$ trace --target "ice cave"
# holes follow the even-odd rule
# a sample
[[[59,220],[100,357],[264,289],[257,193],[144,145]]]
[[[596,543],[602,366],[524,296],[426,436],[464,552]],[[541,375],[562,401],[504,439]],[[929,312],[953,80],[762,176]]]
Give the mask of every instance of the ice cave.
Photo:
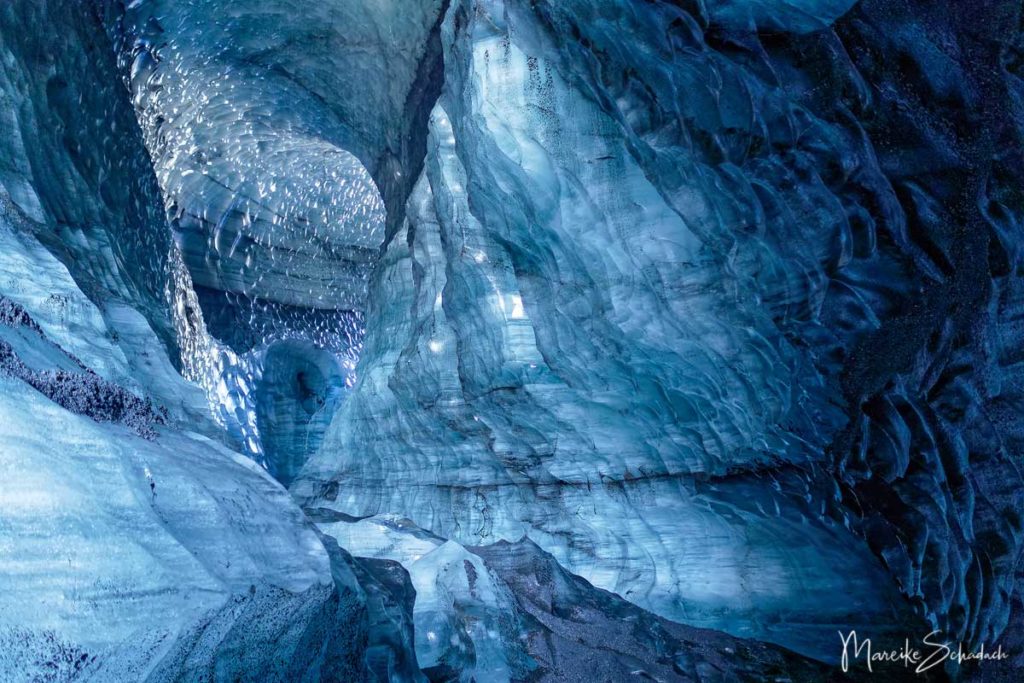
[[[1020,681],[1024,672],[1024,3],[1009,0],[0,0],[0,682],[239,682]]]

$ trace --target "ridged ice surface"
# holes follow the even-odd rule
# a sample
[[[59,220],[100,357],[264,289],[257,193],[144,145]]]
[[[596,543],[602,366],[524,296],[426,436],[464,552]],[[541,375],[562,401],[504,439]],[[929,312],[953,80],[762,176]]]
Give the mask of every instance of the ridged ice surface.
[[[283,26],[278,37],[259,30],[257,46],[227,38],[247,29],[247,22],[272,19],[234,6],[235,17],[215,23],[204,19],[218,11],[217,3],[176,3],[135,2],[122,20],[131,43],[123,47],[131,91],[168,209],[175,220],[179,245],[196,285],[286,304],[328,309],[361,308],[365,293],[365,276],[383,236],[384,209],[379,195],[362,163],[335,142],[343,137],[336,115],[292,79],[301,77],[259,63],[259,56],[275,42],[295,38]]]
[[[1010,680],[1024,661],[1024,606],[1020,591],[1024,360],[1020,168],[1024,125],[1020,7],[1000,2],[853,0],[322,0],[13,0],[0,9],[0,680],[424,681],[599,680],[823,680],[835,672],[839,630],[898,644],[936,629],[969,647],[1003,645],[1011,661],[946,674]]]
[[[329,374],[343,386],[351,383],[362,343],[366,285],[384,237],[385,203],[356,150],[371,168],[389,167],[404,153],[389,146],[395,128],[402,125],[419,56],[438,7],[428,3],[400,16],[389,6],[332,4],[310,9],[306,3],[223,2],[216,0],[183,3],[148,0],[109,8],[106,19],[159,182],[185,272],[171,269],[183,296],[196,300],[176,307],[178,333],[192,349],[183,362],[187,377],[205,387],[214,414],[238,445],[287,482],[316,445],[340,398],[338,390],[313,391],[316,410],[282,408],[281,401],[304,400],[293,378],[281,378],[280,387],[268,384],[279,372],[264,373],[264,363],[305,342],[335,355]],[[374,40],[384,30],[403,44],[398,52]],[[291,365],[310,362],[302,352]]]
[[[144,317],[113,299],[89,300],[62,264],[35,240],[25,219],[12,204],[0,200],[0,362],[0,469],[5,483],[0,496],[0,577],[0,679],[7,681],[123,680],[196,680],[211,677],[252,680],[351,679],[389,680],[389,661],[397,679],[413,678],[411,634],[402,604],[411,589],[400,580],[383,583],[341,551],[329,552],[282,487],[252,460],[197,432],[219,435],[208,420],[203,393],[177,374]],[[394,595],[398,608],[381,603],[379,595]]]
[[[988,145],[1020,131],[985,117],[1006,104],[1017,81],[974,81],[996,63],[992,47],[961,31],[963,16],[864,2],[831,30],[800,39],[807,26],[776,13],[774,23],[793,34],[762,39],[730,22],[657,4],[564,2],[549,4],[453,1],[443,27],[445,86],[431,117],[426,165],[371,285],[366,340],[356,386],[293,490],[303,501],[354,515],[394,512],[441,536],[472,546],[528,536],[575,574],[668,618],[766,639],[829,659],[838,625],[916,631],[920,618],[975,642],[994,638],[1009,618],[1006,596],[1019,553],[1020,474],[1011,457],[1016,432],[1000,406],[1018,396],[1013,365],[979,349],[1010,337],[996,331],[1015,314],[1000,312],[1000,273],[1016,272],[1018,223],[998,183],[1014,162],[1008,157],[973,172]],[[962,206],[995,201],[1001,208],[978,215]],[[846,8],[830,7],[818,17],[831,23]],[[957,126],[990,130],[977,138]]]
[[[402,123],[425,40],[436,19],[439,3],[401,4],[402,12],[390,3],[309,3],[206,0],[187,3],[146,0],[109,13],[108,23],[118,42],[122,64],[185,261],[197,286],[279,304],[332,311],[364,309],[367,276],[384,236],[384,203],[364,164],[374,171],[401,155],[396,133]]]
[[[211,418],[202,388],[184,380],[171,360],[191,351],[188,337],[173,337],[172,308],[184,296],[171,276],[174,258],[154,176],[100,20],[85,3],[35,2],[6,5],[0,11],[0,65],[3,171],[0,175],[0,560],[0,681],[418,680],[406,605],[412,592],[404,575],[378,563],[364,566],[336,547],[328,548],[278,482],[248,457],[224,447],[225,435]]]

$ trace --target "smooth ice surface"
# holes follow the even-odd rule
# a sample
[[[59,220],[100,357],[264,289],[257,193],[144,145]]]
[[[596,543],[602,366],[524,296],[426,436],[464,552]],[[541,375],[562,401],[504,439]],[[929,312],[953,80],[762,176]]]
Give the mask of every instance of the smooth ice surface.
[[[302,593],[316,583],[329,584],[328,558],[311,530],[303,530],[301,513],[289,503],[288,496],[251,462],[202,438],[165,434],[155,442],[146,442],[125,431],[107,430],[82,417],[70,415],[25,386],[5,378],[0,407],[5,454],[3,472],[6,483],[0,502],[5,523],[3,533],[3,624],[10,629],[34,623],[93,654],[102,655],[137,638],[152,645],[177,635],[184,627],[256,583],[264,583]],[[150,489],[149,480],[156,481],[155,497]]]
[[[481,559],[458,544],[427,533],[407,521],[392,517],[375,517],[356,521],[337,521],[318,524],[319,529],[357,556],[388,559],[400,562],[409,572],[412,585],[416,592],[413,613],[417,661],[424,670],[459,672],[461,680],[495,681],[510,680],[522,673],[522,656],[511,614],[511,598],[506,589],[493,581]]]

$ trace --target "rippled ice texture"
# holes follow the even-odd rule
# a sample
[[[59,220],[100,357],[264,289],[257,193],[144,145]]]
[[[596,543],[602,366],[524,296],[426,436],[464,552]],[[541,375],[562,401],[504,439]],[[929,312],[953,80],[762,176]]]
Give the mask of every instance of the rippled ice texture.
[[[771,670],[796,680],[823,680],[837,656],[836,630],[857,629],[881,641],[935,629],[971,645],[1005,643],[1020,666],[1021,448],[1022,373],[1020,19],[1011,3],[812,0],[703,2],[441,0],[149,0],[85,2],[9,2],[0,9],[0,639],[0,678],[12,672],[91,680],[376,680],[753,679]]]
[[[408,68],[390,67],[381,47],[366,47],[388,19],[400,23],[381,9],[280,3],[165,2],[152,0],[109,9],[108,23],[160,185],[184,269],[171,260],[178,301],[173,307],[186,376],[204,387],[215,415],[237,444],[286,482],[314,448],[353,375],[362,344],[366,283],[384,235],[384,202],[364,164],[349,150],[353,148],[376,166],[385,152],[366,108],[378,107],[382,118],[410,88]],[[313,404],[303,399],[306,388],[274,384],[281,372],[263,366],[288,351],[296,352],[289,366],[316,366],[326,385],[313,378]],[[358,74],[376,71],[389,85],[382,89]],[[431,24],[419,12],[405,21]],[[322,349],[334,354],[334,359],[315,360]],[[405,48],[414,55],[423,48],[414,43]]]
[[[988,291],[1016,292],[999,278],[1001,258],[1016,259],[1015,221],[999,208],[988,228],[940,208],[1001,201],[994,184],[982,199],[969,170],[932,185],[931,164],[972,164],[991,142],[949,139],[951,122],[1007,101],[1007,90],[990,87],[977,111],[956,84],[973,81],[942,45],[958,44],[979,70],[995,68],[990,46],[957,33],[963,17],[867,2],[835,31],[799,39],[808,26],[792,12],[821,7],[820,20],[832,22],[847,5],[785,2],[769,24],[793,28],[793,35],[758,42],[718,3],[689,14],[667,3],[452,1],[443,25],[445,88],[431,115],[426,164],[371,284],[367,335],[356,387],[292,491],[309,506],[326,506],[350,515],[395,513],[436,534],[471,546],[529,537],[571,571],[662,616],[774,641],[823,658],[833,657],[836,628],[917,629],[919,618],[977,640],[1001,630],[1011,605],[1005,598],[1019,551],[1020,476],[1010,457],[1016,430],[1001,431],[1000,402],[1018,396],[1019,381],[987,383],[1003,370],[970,371],[982,358],[970,338],[995,340],[1017,305],[998,313]],[[991,290],[972,274],[989,251],[996,249]],[[907,110],[908,98],[930,108],[932,119]],[[770,3],[738,3],[759,17]],[[996,547],[1001,569],[981,570]],[[905,55],[903,65],[885,61],[886,49]]]

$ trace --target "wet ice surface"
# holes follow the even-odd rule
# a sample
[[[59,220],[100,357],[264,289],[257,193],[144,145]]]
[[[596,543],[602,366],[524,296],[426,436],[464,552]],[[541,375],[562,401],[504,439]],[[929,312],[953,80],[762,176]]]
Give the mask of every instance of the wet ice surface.
[[[1021,547],[1015,520],[1022,501],[1012,452],[1019,432],[1001,405],[1015,403],[1020,387],[1014,354],[980,352],[987,344],[1008,344],[1016,308],[1017,219],[1000,211],[966,218],[954,207],[996,201],[969,170],[992,142],[950,132],[1011,96],[1016,80],[986,90],[991,104],[965,112],[972,83],[997,64],[991,47],[959,33],[960,15],[864,2],[831,31],[806,37],[747,34],[730,24],[657,4],[562,2],[539,7],[496,1],[454,3],[443,26],[445,88],[431,115],[427,160],[370,286],[371,311],[357,384],[292,490],[306,504],[356,516],[391,513],[466,546],[529,538],[575,574],[667,618],[768,640],[826,659],[835,656],[834,631],[852,625],[895,634],[932,624],[980,643],[1010,619],[1007,591]],[[786,3],[786,8],[819,8],[830,23],[846,8],[830,3]],[[976,57],[969,66],[936,45],[955,45]],[[958,170],[936,183],[932,164]],[[1017,139],[1006,118],[990,130]],[[991,173],[1014,177],[1009,156]],[[995,547],[1001,569],[981,569]],[[892,51],[907,56],[912,68],[886,60]]]
[[[416,653],[420,667],[434,680],[449,679],[488,681],[511,680],[623,680],[640,671],[659,680],[715,680],[725,677],[792,676],[799,680],[812,680],[823,675],[826,667],[805,661],[784,650],[662,620],[619,597],[596,588],[564,570],[554,558],[527,540],[472,549],[433,535],[395,516],[378,516],[359,520],[334,518],[323,509],[310,512],[320,529],[356,555],[400,561],[408,570],[416,596],[413,614]]]
[[[89,680],[594,680],[603,676],[697,681],[765,676],[818,681],[838,655],[835,631],[855,629],[882,641],[937,629],[970,645],[1022,642],[1017,567],[1020,556],[1020,332],[1019,61],[999,51],[1017,23],[995,5],[970,9],[951,1],[928,10],[900,0],[666,3],[482,0],[305,3],[297,0],[135,0],[129,3],[14,3],[0,14],[0,119],[12,133],[0,136],[0,648],[0,672]]]
[[[378,62],[357,37],[328,34],[326,46],[314,27],[288,8],[244,3],[216,22],[217,2],[169,3],[154,1],[132,4],[108,23],[117,44],[120,62],[163,195],[184,269],[172,258],[171,274],[179,300],[173,309],[179,338],[190,348],[183,355],[186,377],[204,386],[214,414],[238,446],[288,481],[315,446],[347,386],[351,386],[364,332],[362,311],[366,306],[366,283],[384,236],[384,203],[367,169],[345,146],[355,134],[341,117],[326,86],[357,92],[368,85],[329,71],[331,64],[343,72],[347,60]],[[307,342],[335,356],[327,383],[299,413],[278,405],[309,391],[297,375],[272,388],[263,371],[265,361],[297,347],[292,341]],[[342,22],[346,18],[328,12],[323,21]],[[303,351],[293,363],[309,363]]]
[[[414,680],[416,672],[404,606],[410,592],[403,580],[375,567],[364,568],[339,549],[328,550],[281,485],[251,459],[217,442],[225,437],[210,418],[204,392],[177,374],[144,317],[114,301],[90,302],[61,263],[29,235],[11,225],[11,206],[0,206],[0,281],[5,283],[0,309],[0,467],[5,484],[0,494],[0,577],[0,680],[80,680],[196,680],[215,676],[235,680],[348,680],[384,671],[376,680]],[[129,401],[156,409],[158,420],[139,420]],[[68,380],[55,388],[38,380],[62,374]]]
[[[133,99],[169,212],[175,221],[178,243],[196,285],[274,302],[322,309],[363,308],[365,296],[365,276],[383,239],[383,203],[366,169],[353,155],[330,140],[340,138],[339,123],[325,104],[267,65],[248,64],[246,47],[224,35],[244,28],[245,19],[205,22],[213,8],[200,3],[163,3],[137,3],[126,16],[123,55]]]

